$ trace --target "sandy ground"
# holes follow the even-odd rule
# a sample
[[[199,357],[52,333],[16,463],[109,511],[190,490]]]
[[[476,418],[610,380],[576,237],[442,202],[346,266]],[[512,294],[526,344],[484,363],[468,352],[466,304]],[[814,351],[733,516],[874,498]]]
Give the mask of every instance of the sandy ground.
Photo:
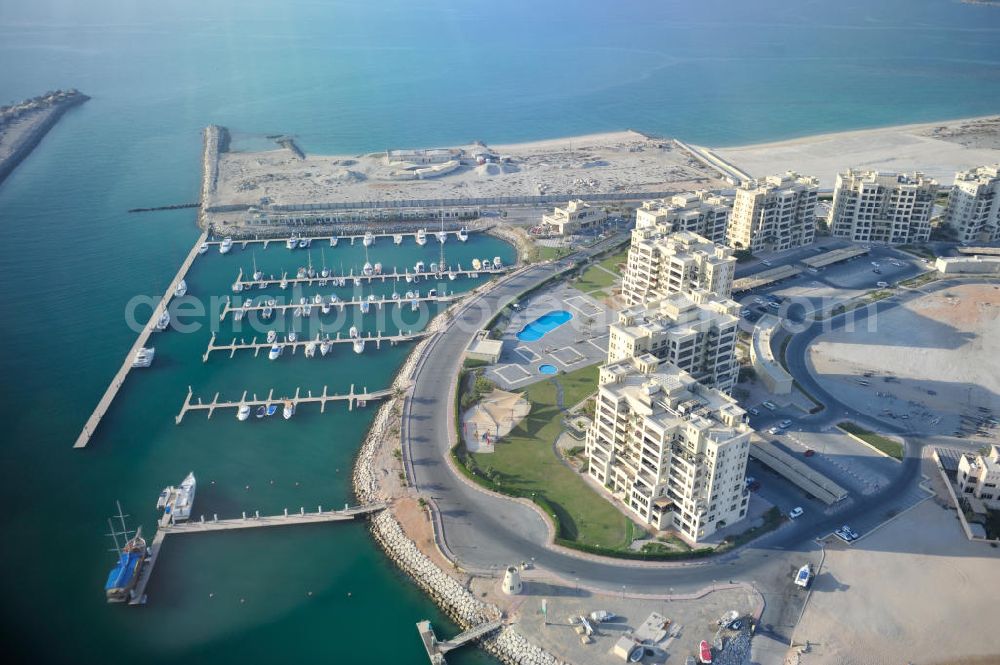
[[[994,577],[1000,568],[1000,550],[966,540],[953,509],[943,507],[939,498],[924,502],[850,548],[836,541],[828,545],[825,563],[813,586],[811,597],[794,635],[795,645],[810,643],[809,651],[785,662],[807,665],[847,665],[932,664],[966,662],[998,662],[987,657],[1000,655],[1000,633],[991,628],[996,606]],[[924,473],[933,478],[938,476],[927,459]]]
[[[714,153],[758,178],[790,170],[819,177],[822,188],[834,187],[837,172],[849,168],[880,169],[884,171],[922,171],[947,186],[951,186],[956,171],[1000,161],[1000,117],[989,117],[826,134],[778,142],[735,147],[712,148]]]
[[[1000,414],[1000,287],[989,284],[964,284],[919,298],[879,316],[872,327],[862,323],[853,331],[841,330],[821,336],[810,348],[810,360],[815,371],[823,376],[824,386],[850,405],[862,411],[870,410],[906,423],[923,433],[951,434],[961,426],[961,415],[978,416],[980,407]]]
[[[494,441],[505,436],[530,412],[530,404],[521,394],[495,389],[489,394],[484,396],[476,406],[464,413],[462,417],[464,440],[468,451],[478,453],[494,453]],[[482,439],[484,432],[491,436],[488,442]]]
[[[636,132],[621,132],[500,146],[463,145],[462,166],[448,174],[422,180],[394,180],[382,154],[324,156],[307,154],[303,161],[284,148],[261,152],[228,152],[220,156],[218,189],[211,204],[256,204],[264,197],[277,204],[385,200],[451,198],[629,192],[669,192],[724,186],[713,171],[694,160],[668,140],[649,139]],[[485,149],[510,158],[509,163],[476,165],[472,154]]]

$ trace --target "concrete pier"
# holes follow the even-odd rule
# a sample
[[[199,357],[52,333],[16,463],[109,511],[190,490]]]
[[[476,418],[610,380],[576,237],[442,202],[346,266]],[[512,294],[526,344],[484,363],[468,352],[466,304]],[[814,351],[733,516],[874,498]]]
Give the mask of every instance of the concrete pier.
[[[270,516],[258,516],[247,517],[245,512],[242,518],[221,520],[215,519],[205,520],[203,515],[199,521],[189,521],[175,524],[163,523],[156,533],[149,549],[149,554],[140,572],[140,576],[129,603],[131,605],[145,604],[147,600],[145,590],[151,577],[164,540],[167,535],[278,526],[287,526],[353,520],[359,517],[383,510],[388,506],[384,502],[380,502],[334,510],[323,511],[321,507],[314,513],[307,513],[303,507],[297,512],[290,512],[286,509],[282,515]]]
[[[368,393],[367,389],[360,393],[356,393],[352,383],[349,393],[344,395],[328,393],[328,388],[324,385],[322,394],[314,396],[311,390],[307,391],[305,396],[301,396],[301,388],[297,388],[293,397],[282,396],[274,397],[274,389],[270,390],[266,399],[258,399],[255,393],[251,399],[246,399],[248,391],[244,391],[242,398],[238,401],[218,401],[219,393],[216,393],[212,401],[204,404],[199,397],[198,402],[192,403],[193,391],[190,385],[187,395],[179,413],[175,418],[175,423],[179,425],[188,411],[204,410],[208,412],[209,420],[216,409],[238,408],[245,405],[252,408],[274,404],[281,405],[287,401],[291,401],[297,409],[299,405],[306,403],[319,403],[323,413],[328,402],[347,402],[350,411],[355,405],[365,406],[368,401],[382,399],[391,395],[393,389],[385,389]]]
[[[337,239],[337,246],[341,241],[351,245],[363,242],[365,234],[356,234],[309,236],[297,236],[297,238],[306,239],[311,243],[326,241],[331,247],[336,245],[329,244],[333,239]],[[278,237],[242,239],[233,241],[244,247],[252,243],[259,243],[266,246],[271,243],[279,243],[284,245],[288,241],[288,236]],[[394,236],[399,235],[403,237],[404,241],[409,238],[415,240],[418,232],[409,231],[397,233],[372,233],[374,240],[372,247],[378,244],[378,240],[388,238],[394,240]],[[433,229],[429,225],[425,230],[427,242],[426,246],[440,243],[436,235],[437,231]],[[458,231],[450,230],[445,232],[450,239],[457,239],[461,242]],[[470,229],[467,231],[470,236],[474,233],[479,232],[479,229]],[[211,241],[210,244],[217,245],[222,241]],[[303,248],[295,247],[295,251]]]
[[[298,340],[294,342],[284,341],[276,341],[272,344],[265,342],[258,342],[256,337],[252,338],[251,343],[242,341],[219,345],[215,344],[216,334],[213,333],[202,359],[206,362],[212,352],[229,352],[230,358],[234,357],[236,350],[253,350],[255,358],[262,351],[269,351],[274,343],[283,349],[291,347],[293,355],[299,347],[304,347],[310,344],[320,344],[323,340]],[[423,338],[430,334],[427,330],[422,332],[393,335],[384,335],[380,332],[374,336],[369,332],[367,336],[357,338],[365,341],[366,347],[370,344],[374,344],[377,350],[381,348],[381,343],[387,343],[393,345]],[[353,343],[357,339],[349,337],[340,337],[338,332],[338,337],[325,340],[331,344],[338,344]],[[317,354],[316,358],[323,358],[322,354]]]
[[[333,288],[348,288],[355,279],[365,282],[382,281],[404,282],[407,276],[424,281],[435,279],[439,280],[448,278],[449,273],[454,273],[456,278],[482,275],[491,276],[507,272],[511,268],[503,266],[499,268],[488,267],[477,270],[466,268],[447,269],[442,271],[399,272],[397,268],[393,268],[393,272],[368,275],[359,274],[333,275],[324,278],[318,275],[311,277],[287,277],[275,278],[270,276],[261,280],[244,279],[244,272],[240,270],[234,282],[240,284],[245,291],[261,285],[265,287],[278,286],[283,280],[289,285],[299,284],[313,286],[324,280],[329,287],[331,282],[343,279],[347,282],[344,287],[333,286]]]
[[[453,650],[478,639],[502,627],[502,621],[498,619],[480,624],[469,629],[452,639],[443,642],[439,642],[429,621],[420,621],[416,625],[428,656],[432,665],[445,665],[445,654]]]
[[[122,365],[112,380],[74,444],[74,448],[82,448],[87,446],[94,432],[116,396],[132,366],[132,362],[139,350],[145,346],[160,317],[165,310],[177,287],[190,268],[199,251],[200,245],[206,241],[207,233],[203,232],[194,245],[153,312],[148,323],[144,328],[127,354]]]
[[[397,305],[402,306],[417,302],[434,302],[445,303],[454,301],[464,294],[452,294],[433,296],[425,296],[395,300],[390,298],[384,298],[373,300],[357,300],[339,301],[335,303],[325,302],[329,307],[342,310],[346,307],[360,307],[363,302],[367,302],[371,306],[378,308],[388,305]],[[252,311],[263,311],[268,305],[233,306],[230,298],[220,315],[220,321],[240,309],[245,313]],[[283,315],[289,311],[293,311],[297,308],[305,306],[301,304],[276,304],[271,308]],[[313,308],[309,316],[318,315],[323,316],[320,305],[310,301],[308,304]]]

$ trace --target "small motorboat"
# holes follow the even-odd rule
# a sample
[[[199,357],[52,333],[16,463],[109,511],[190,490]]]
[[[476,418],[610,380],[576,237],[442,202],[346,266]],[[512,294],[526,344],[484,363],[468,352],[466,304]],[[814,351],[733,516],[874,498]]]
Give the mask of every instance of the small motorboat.
[[[220,243],[219,248],[219,252],[222,254],[227,254],[231,250],[233,246],[233,242],[232,238],[227,237]]]
[[[298,241],[295,235],[293,235],[286,240],[286,248],[290,250],[295,250],[298,245]]]
[[[430,265],[430,272],[433,273],[437,273],[438,271],[438,267],[439,267],[437,262],[432,262]]]
[[[243,404],[239,408],[237,414],[237,419],[240,421],[244,421],[248,419],[250,415],[251,409],[249,405]]]
[[[468,232],[467,228],[463,227],[460,231],[458,231],[456,235],[461,242],[466,242],[468,239]]]
[[[407,271],[405,274],[405,280],[408,284],[413,282],[413,276]]]
[[[448,273],[448,277],[450,281],[454,281],[455,280],[457,275],[454,271],[449,271]]]
[[[383,267],[381,263],[380,262],[376,262],[373,267],[373,274],[376,275],[381,275],[383,271]]]
[[[313,299],[313,303],[318,305],[323,303],[323,299],[321,294],[315,294]]]
[[[425,268],[425,264],[423,261],[419,261],[414,265],[414,269],[415,273],[420,273],[424,272]]]
[[[169,325],[170,321],[170,315],[168,311],[164,310],[154,326],[157,331],[162,331],[166,330]]]
[[[710,645],[706,640],[701,640],[699,647],[699,662],[703,664],[708,664],[712,663],[712,653]]]
[[[371,263],[366,262],[362,269],[362,275],[369,276],[373,274],[373,267]]]
[[[810,582],[812,576],[811,571],[811,566],[807,563],[800,568],[795,576],[794,583],[803,588],[807,588]]]
[[[307,304],[302,307],[303,311],[302,316],[307,317],[311,316],[312,309],[312,305],[307,303]]]
[[[274,360],[281,356],[282,351],[282,347],[275,343],[271,347],[268,356],[269,360]]]
[[[353,280],[353,285],[356,287],[360,287],[362,284],[362,280],[358,277],[354,277]]]
[[[301,248],[308,248],[310,243],[310,240],[306,238],[300,238],[298,241],[298,247]]]
[[[416,234],[415,238],[418,245],[422,246],[426,244],[427,239],[426,238],[426,229],[420,229]]]
[[[288,342],[292,343],[296,342],[297,338],[297,334],[293,331],[291,331],[287,333],[286,338]]]
[[[320,306],[321,312],[321,313],[325,315],[330,313],[331,308],[330,304],[324,301]]]
[[[332,236],[334,237],[331,237],[329,242],[331,247],[336,247],[338,243],[339,239],[337,236]]]
[[[325,339],[321,341],[319,348],[321,356],[326,356],[332,348],[332,344],[329,339]]]
[[[295,404],[291,401],[286,401],[284,405],[282,416],[286,420],[290,420],[295,413]]]
[[[241,308],[233,310],[233,315],[234,321],[240,321],[244,318],[245,310]]]
[[[255,411],[255,416],[258,420],[264,418],[267,414],[267,407],[261,404]]]
[[[270,417],[274,415],[277,411],[277,405],[273,404],[268,404],[266,413],[267,417]]]
[[[477,271],[481,269],[482,265],[481,261],[477,258],[473,258],[472,261],[472,268]]]
[[[369,247],[373,245],[375,239],[373,234],[370,232],[366,232],[363,239],[363,247]]]
[[[279,284],[279,289],[280,287],[283,291],[284,290],[288,288],[288,282],[287,278],[283,276]]]
[[[262,318],[266,319],[270,319],[273,314],[273,307],[269,305],[263,308],[262,313]]]
[[[393,236],[394,244],[399,245],[401,245],[403,241],[403,237],[402,234],[396,234]]]
[[[301,266],[297,269],[296,278],[299,279],[304,279],[306,276],[306,267],[302,266]]]
[[[369,313],[370,309],[370,302],[367,300],[363,300],[359,303],[361,314],[365,314]]]
[[[276,341],[277,335],[276,330],[269,330],[267,334],[267,343],[272,344]]]
[[[492,263],[494,269],[498,270],[502,268],[503,264],[500,256],[495,256]]]
[[[357,327],[356,326],[352,326],[349,331],[349,335],[352,339],[354,338],[358,338],[359,336],[359,332]]]
[[[305,347],[304,354],[306,358],[311,358],[315,356],[317,349],[317,343],[310,341]]]
[[[447,234],[443,231],[439,231],[435,233],[438,240],[441,244],[445,243],[447,239]]]
[[[293,311],[293,316],[296,317],[301,317],[303,314],[303,307],[301,306],[296,306],[294,310]]]
[[[209,246],[207,242],[203,242],[199,247],[198,252],[199,256],[204,254],[208,251],[209,247]]]
[[[356,339],[353,343],[353,349],[356,354],[360,354],[363,353],[365,346],[365,339]]]
[[[174,297],[180,298],[186,295],[187,291],[187,285],[185,280],[182,278],[178,285],[174,291]]]

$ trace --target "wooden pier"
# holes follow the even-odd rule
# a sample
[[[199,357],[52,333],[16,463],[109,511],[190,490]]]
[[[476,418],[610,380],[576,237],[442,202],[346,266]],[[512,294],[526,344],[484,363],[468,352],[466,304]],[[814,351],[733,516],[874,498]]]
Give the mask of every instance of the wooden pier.
[[[83,448],[87,446],[92,436],[123,384],[127,375],[132,368],[132,362],[139,350],[145,346],[150,336],[154,331],[156,324],[165,310],[177,287],[198,255],[200,246],[206,241],[207,232],[203,232],[194,245],[153,312],[148,324],[144,328],[127,354],[121,367],[111,381],[108,387],[74,443],[74,448]]]
[[[356,405],[365,406],[369,400],[376,400],[391,396],[393,389],[387,389],[371,392],[366,390],[357,394],[353,383],[348,394],[343,395],[337,394],[329,394],[327,386],[323,387],[322,395],[313,395],[311,390],[306,391],[306,396],[301,396],[301,388],[296,388],[294,396],[290,397],[282,396],[274,397],[274,388],[270,390],[266,399],[260,399],[254,394],[251,399],[247,399],[248,391],[244,391],[240,401],[218,401],[219,393],[216,393],[212,401],[204,404],[200,398],[192,404],[193,389],[189,386],[187,395],[179,413],[175,418],[175,423],[180,424],[188,411],[204,410],[208,412],[209,420],[216,409],[240,408],[245,405],[253,409],[260,406],[280,405],[287,401],[292,402],[297,409],[300,404],[311,403],[319,403],[323,413],[328,402],[347,402],[350,411]]]
[[[285,348],[291,348],[293,356],[298,348],[313,344],[318,345],[325,341],[321,339],[289,341],[275,341],[274,343],[258,342],[256,336],[249,342],[241,341],[228,344],[215,344],[216,333],[213,333],[202,359],[206,362],[212,352],[229,352],[229,357],[233,358],[237,350],[253,350],[254,357],[258,357],[261,351],[269,352],[273,345],[279,346],[283,353]],[[337,337],[325,340],[330,344],[339,344],[352,343],[358,339],[364,340],[367,346],[373,343],[377,349],[381,349],[381,343],[387,343],[394,346],[398,344],[420,339],[429,335],[428,331],[393,335],[384,335],[380,332],[374,336],[369,332],[367,336],[358,338],[342,337],[337,332]],[[317,354],[315,358],[323,358],[322,354]]]
[[[307,513],[303,507],[297,512],[289,512],[286,508],[283,515],[269,516],[260,516],[257,510],[252,517],[244,513],[242,518],[219,520],[216,515],[210,520],[205,520],[203,515],[199,521],[176,523],[163,522],[157,531],[149,549],[148,557],[141,570],[139,579],[129,601],[129,605],[138,605],[147,603],[146,589],[165,538],[168,534],[200,533],[204,532],[280,526],[288,526],[353,520],[357,517],[384,510],[388,505],[381,502],[351,507],[346,506],[341,510],[323,510],[321,505],[315,513]]]
[[[307,303],[312,309],[310,316],[314,314],[322,315],[321,308],[324,304],[331,308],[342,310],[346,307],[359,307],[366,302],[371,306],[381,308],[386,305],[397,305],[402,306],[416,302],[431,302],[446,303],[451,302],[463,296],[464,294],[451,293],[439,295],[407,298],[401,296],[398,300],[384,297],[376,300],[359,299],[355,300],[342,300],[332,303],[327,300],[325,303],[318,304],[311,300]],[[220,314],[220,321],[240,309],[245,314],[252,311],[263,311],[268,305],[233,306],[231,297]],[[291,304],[277,304],[270,306],[272,310],[279,312],[283,315],[306,305],[293,303]]]
[[[340,242],[346,242],[351,245],[364,240],[366,234],[361,234],[326,235],[316,236],[295,236],[297,240],[302,239],[309,241],[310,245],[314,242],[327,242],[332,247],[337,246],[331,243],[335,237],[338,246]],[[262,244],[265,248],[272,243],[286,245],[289,235],[280,237],[237,239],[233,240],[234,244],[239,244],[243,249],[250,244]],[[408,231],[396,233],[372,233],[373,239],[377,241],[385,238],[394,239],[398,234],[405,240],[409,238],[416,242],[417,232]],[[438,231],[428,228],[424,228],[428,245],[440,242],[436,235]],[[459,236],[459,231],[450,230],[445,231],[446,235],[462,242]],[[481,229],[467,229],[468,236],[484,231]],[[219,245],[222,241],[214,240],[209,242],[210,245]],[[295,250],[304,249],[296,246]]]
[[[239,284],[243,290],[249,290],[254,287],[263,288],[278,286],[284,281],[289,285],[302,284],[311,286],[320,282],[326,282],[328,286],[336,288],[345,288],[352,285],[353,279],[371,283],[378,280],[382,282],[392,281],[396,282],[405,281],[407,277],[425,281],[435,279],[439,280],[448,278],[450,273],[454,274],[456,278],[465,277],[492,276],[507,272],[511,268],[503,266],[499,268],[492,267],[477,270],[461,268],[455,269],[447,269],[442,271],[400,272],[395,267],[391,273],[383,273],[367,275],[362,274],[332,275],[323,278],[318,273],[314,276],[297,277],[288,277],[287,274],[280,278],[276,278],[272,275],[258,280],[244,279],[244,274],[241,268],[233,284]],[[343,287],[338,286],[339,279],[346,281]]]
[[[445,665],[445,654],[466,644],[481,638],[498,629],[502,626],[502,620],[496,619],[471,628],[450,640],[439,642],[429,621],[420,621],[416,625],[428,656],[432,665]]]

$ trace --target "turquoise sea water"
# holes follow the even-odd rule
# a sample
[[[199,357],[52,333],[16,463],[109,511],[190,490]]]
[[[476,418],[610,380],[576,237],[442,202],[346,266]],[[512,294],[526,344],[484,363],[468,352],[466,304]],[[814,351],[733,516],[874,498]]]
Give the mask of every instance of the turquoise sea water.
[[[302,408],[294,420],[238,423],[231,412],[189,415],[179,428],[172,423],[189,385],[202,397],[308,386],[387,385],[409,346],[366,352],[362,359],[341,348],[327,359],[225,357],[200,360],[209,332],[158,334],[155,368],[132,375],[90,449],[73,452],[72,442],[134,339],[123,314],[132,296],[162,292],[197,236],[191,210],[128,216],[127,208],[194,201],[198,196],[201,127],[211,122],[230,126],[242,146],[267,133],[294,133],[307,151],[350,152],[484,140],[496,143],[631,128],[712,144],[755,142],[825,131],[995,113],[1000,105],[1000,9],[950,1],[653,2],[319,1],[6,0],[0,4],[0,104],[59,87],[79,87],[94,99],[69,113],[0,189],[0,460],[2,631],[6,656],[21,662],[338,662],[425,663],[413,623],[425,617],[446,626],[434,607],[385,562],[360,523],[169,538],[143,609],[105,606],[101,586],[110,563],[104,521],[118,498],[150,531],[158,489],[195,468],[201,481],[196,512],[278,511],[285,506],[340,505],[348,496],[348,469],[372,412]],[[237,268],[251,264],[248,251],[196,261],[189,280],[192,294],[225,294]],[[511,251],[484,238],[448,250],[484,257]],[[428,242],[428,257],[383,246],[382,262],[437,258]],[[290,259],[282,247],[257,254],[267,270]],[[362,262],[357,250],[339,247],[328,259]],[[449,657],[453,663],[485,661],[470,651]]]

